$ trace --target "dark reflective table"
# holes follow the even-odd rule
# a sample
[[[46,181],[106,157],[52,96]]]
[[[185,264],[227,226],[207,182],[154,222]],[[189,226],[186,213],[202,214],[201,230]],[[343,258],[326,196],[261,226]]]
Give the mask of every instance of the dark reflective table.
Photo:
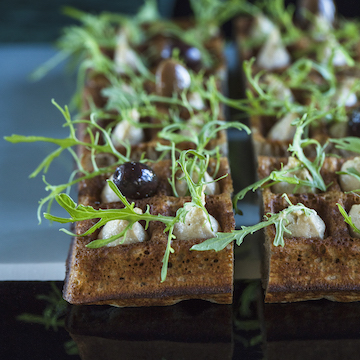
[[[0,329],[1,353],[3,359],[78,359],[189,359],[263,359],[263,346],[258,305],[261,295],[259,281],[239,281],[235,283],[234,305],[218,305],[203,301],[185,301],[172,306],[162,307],[130,308],[118,308],[107,306],[76,306],[68,304],[61,299],[62,282],[0,282],[1,304],[3,311]]]
[[[357,359],[360,352],[360,303],[337,303],[325,300],[285,304],[264,304],[260,280],[236,280],[235,285],[234,300],[233,305],[217,305],[202,301],[188,300],[172,306],[165,307],[119,308],[107,306],[76,306],[68,304],[61,299],[62,282],[0,282],[2,316],[0,328],[1,359],[110,359],[191,359],[331,359]]]

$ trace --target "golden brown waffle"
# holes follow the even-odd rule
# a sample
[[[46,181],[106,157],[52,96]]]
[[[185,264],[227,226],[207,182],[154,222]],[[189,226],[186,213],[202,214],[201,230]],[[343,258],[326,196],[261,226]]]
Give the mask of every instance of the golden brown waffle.
[[[167,305],[186,299],[202,299],[224,304],[232,302],[233,273],[233,245],[220,252],[204,252],[190,251],[191,246],[202,241],[196,238],[184,241],[173,240],[171,245],[175,251],[170,257],[166,280],[161,282],[162,261],[168,241],[168,234],[164,233],[165,226],[160,222],[150,222],[148,230],[149,240],[141,243],[94,249],[86,248],[86,244],[97,238],[99,231],[90,236],[73,238],[67,262],[67,272],[64,289],[64,297],[68,302],[76,304],[106,304],[122,306]],[[128,156],[131,161],[149,160],[148,164],[157,175],[159,182],[156,194],[148,198],[135,201],[135,205],[144,211],[148,208],[151,214],[175,216],[177,210],[191,200],[190,196],[176,198],[169,183],[171,175],[171,166],[170,153],[159,161],[159,154],[156,148],[158,144],[170,145],[169,141],[159,138],[160,127],[145,127],[143,140],[128,149],[120,145],[114,145],[120,154]],[[233,190],[227,158],[228,151],[226,130],[216,132],[216,137],[208,142],[206,150],[218,149],[222,157],[218,171],[215,161],[210,161],[208,173],[216,178],[228,174],[224,179],[219,180],[220,194],[205,196],[207,211],[216,218],[223,232],[230,232],[235,226],[231,197]],[[158,29],[145,43],[129,46],[141,56],[149,72],[155,74],[162,59],[160,55],[162,51],[178,47],[180,52],[186,49],[187,45]],[[106,111],[108,100],[103,94],[103,90],[113,85],[109,77],[92,69],[87,69],[80,107],[85,113],[92,109],[93,105]],[[204,64],[200,60],[201,70],[183,60],[195,73],[205,69],[204,79],[215,74],[218,88],[223,89],[227,69],[224,54],[224,40],[220,34],[213,37],[203,45],[209,52],[214,61],[211,67],[204,69]],[[121,208],[125,206],[120,202],[102,203],[101,192],[111,173],[84,180],[79,183],[78,204],[98,208]],[[77,150],[85,175],[94,171],[94,160],[98,167],[111,166],[115,161],[115,155],[101,153],[94,156],[89,147],[79,146]],[[87,144],[99,135],[99,144],[104,144],[106,136],[95,127],[90,128],[86,123],[79,123],[78,138]],[[152,103],[161,112],[172,115],[176,112],[183,121],[190,118],[189,110],[181,106],[170,110],[167,101],[160,102]],[[145,79],[141,84],[143,93],[167,96],[157,89],[157,83]],[[80,235],[97,221],[78,221],[75,226],[75,233]],[[98,119],[97,124],[110,133],[114,124],[111,120]],[[153,115],[142,116],[139,122],[159,125],[160,120]],[[189,140],[175,145],[178,150],[196,149],[196,145]],[[164,70],[158,77],[162,88],[167,79],[172,79],[172,73]],[[174,22],[184,29],[194,26],[191,21],[182,19]],[[115,58],[114,49],[101,49],[110,60]],[[130,76],[121,73],[112,75],[122,79],[131,85]],[[223,110],[219,104],[219,108],[216,120],[224,119]],[[204,99],[204,104],[208,112],[213,107]],[[145,30],[150,24],[144,24]],[[198,112],[194,107],[194,114]]]
[[[77,237],[73,240],[67,262],[67,273],[64,289],[64,298],[69,302],[75,304],[108,304],[120,306],[170,305],[185,299],[203,299],[218,303],[232,303],[233,261],[233,245],[219,252],[198,252],[189,250],[193,245],[203,241],[202,239],[184,240],[171,242],[176,252],[170,256],[168,274],[165,282],[161,283],[160,278],[163,257],[167,242],[167,236],[164,232],[165,226],[159,222],[151,222],[148,230],[149,240],[142,243],[95,249],[85,248],[86,244],[96,239],[98,232],[86,237]],[[150,164],[159,178],[158,192],[150,198],[135,201],[135,206],[145,211],[148,205],[151,213],[174,216],[178,208],[182,207],[184,203],[190,201],[191,197],[175,198],[168,182],[171,161],[165,160]],[[206,196],[206,207],[209,213],[217,219],[223,232],[229,232],[236,227],[232,208],[231,195],[233,190],[231,176],[219,180],[220,194]],[[101,204],[101,193],[107,176],[98,176],[90,180],[83,181],[79,188],[79,204],[105,208],[123,208],[123,203]],[[76,234],[82,234],[97,221],[80,221],[76,225]],[[216,178],[229,173],[228,159],[222,158]],[[213,174],[215,167],[215,162],[211,160],[208,173]]]
[[[170,256],[167,278],[161,283],[160,276],[162,261],[167,242],[167,236],[164,232],[164,225],[158,222],[151,222],[148,230],[149,240],[143,243],[95,249],[89,249],[84,246],[96,237],[98,233],[85,237],[77,237],[73,240],[67,263],[67,274],[63,294],[67,301],[74,304],[108,304],[120,306],[170,305],[189,298],[202,299],[220,303],[232,303],[233,275],[233,245],[219,252],[204,252],[190,251],[190,247],[204,240],[195,239],[184,241],[172,240],[172,246],[176,252]],[[209,213],[217,219],[223,232],[229,232],[235,228],[231,199],[228,194],[206,196],[206,207]],[[174,216],[178,208],[191,198],[177,198],[165,196],[155,196],[149,199],[136,201],[134,205],[145,211],[148,205],[150,209],[150,213]],[[95,223],[94,221],[83,221],[76,224],[76,234],[82,233]],[[120,202],[101,206],[121,207]]]
[[[346,194],[342,192],[335,171],[339,171],[344,159],[332,158],[327,158],[322,169],[322,174],[326,184],[331,184],[325,192],[301,194],[288,194],[290,201],[294,204],[301,203],[317,212],[326,224],[325,239],[300,237],[292,238],[285,238],[285,247],[274,246],[275,226],[268,226],[265,231],[265,242],[262,274],[265,291],[265,302],[289,302],[325,298],[336,301],[360,301],[360,275],[358,271],[357,260],[360,254],[360,239],[351,237],[346,223],[338,208],[337,203],[340,203],[348,213],[353,203],[360,204],[360,198],[353,194]],[[263,190],[263,199],[264,213],[277,213],[288,206],[285,200],[280,194],[273,193],[269,187]],[[286,163],[285,159],[277,159],[265,157],[259,157],[259,177],[263,178],[275,168],[279,169],[280,162]]]

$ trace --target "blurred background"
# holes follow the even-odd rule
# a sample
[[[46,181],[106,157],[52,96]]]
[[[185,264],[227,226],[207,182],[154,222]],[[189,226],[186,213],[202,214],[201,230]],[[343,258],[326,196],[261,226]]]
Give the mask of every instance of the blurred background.
[[[63,26],[73,23],[73,21],[62,14],[61,9],[65,6],[71,6],[87,12],[97,13],[103,11],[111,11],[129,14],[135,14],[140,6],[145,2],[142,0],[114,0],[50,0],[52,1],[40,0],[31,1],[25,0],[15,0],[11,1],[0,1],[0,42],[24,42],[28,41],[39,42],[45,42],[57,40]],[[174,0],[159,0],[159,6],[161,10],[161,14],[166,17],[171,16],[174,6]]]
[[[143,0],[62,0],[36,0],[32,1],[24,0],[14,0],[10,1],[0,1],[0,42],[4,43],[23,42],[51,42],[57,39],[63,26],[68,25],[74,21],[61,14],[61,10],[63,6],[72,6],[87,12],[97,13],[103,11],[112,11],[130,14],[135,14],[140,6],[143,4]],[[162,16],[167,17],[186,15],[190,12],[190,8],[188,4],[188,0],[158,0],[160,12]],[[342,1],[337,1],[336,5],[339,13],[347,17],[360,16],[360,1],[352,0],[344,0]],[[297,0],[289,1],[289,0],[284,3],[295,3]]]

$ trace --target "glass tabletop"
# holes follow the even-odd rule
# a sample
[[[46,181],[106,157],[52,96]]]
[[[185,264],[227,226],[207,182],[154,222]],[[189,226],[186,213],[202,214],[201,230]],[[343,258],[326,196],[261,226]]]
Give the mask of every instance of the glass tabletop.
[[[360,303],[337,303],[325,300],[284,304],[264,304],[260,280],[236,280],[233,305],[218,305],[203,301],[187,300],[172,306],[163,307],[119,308],[107,306],[78,306],[68,304],[61,299],[62,282],[0,282],[2,317],[0,325],[1,358],[26,359],[119,359],[207,359],[357,359],[360,348],[360,333],[359,329],[360,311]]]

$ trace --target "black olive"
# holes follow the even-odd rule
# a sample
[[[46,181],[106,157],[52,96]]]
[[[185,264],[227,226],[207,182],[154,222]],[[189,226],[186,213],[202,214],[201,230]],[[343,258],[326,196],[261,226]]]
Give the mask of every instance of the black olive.
[[[355,109],[350,113],[348,123],[348,135],[351,136],[360,137],[360,108],[356,108],[358,109]]]
[[[202,57],[201,53],[199,49],[193,46],[189,45],[178,39],[168,39],[164,45],[161,51],[161,59],[167,59],[171,58],[173,53],[174,49],[178,49],[179,53],[179,58],[184,62],[187,67],[195,71],[199,71],[202,66]]]
[[[113,181],[118,188],[125,197],[135,199],[140,199],[152,196],[156,192],[158,184],[158,180],[157,176],[151,168],[145,164],[137,162],[126,162],[118,167],[115,172],[113,176]]]
[[[176,61],[172,59],[168,59],[162,61],[159,65],[156,71],[156,93],[161,96],[170,97],[175,93],[179,93],[186,88],[190,87],[191,82],[191,78],[189,73],[187,69],[182,65]]]

